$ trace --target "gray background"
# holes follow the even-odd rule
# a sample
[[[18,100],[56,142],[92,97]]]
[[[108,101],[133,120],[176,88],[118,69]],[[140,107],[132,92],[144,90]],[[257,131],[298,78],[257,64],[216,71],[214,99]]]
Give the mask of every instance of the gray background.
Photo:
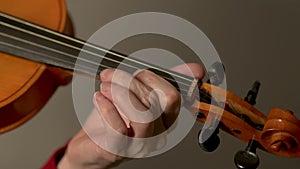
[[[299,76],[299,53],[300,25],[299,21],[300,13],[300,4],[298,0],[206,0],[188,0],[184,1],[176,0],[154,0],[150,1],[144,0],[95,0],[77,1],[67,0],[68,10],[74,22],[77,37],[86,39],[102,26],[111,21],[125,15],[138,12],[153,11],[170,13],[186,19],[199,27],[212,41],[226,67],[228,89],[234,93],[243,97],[254,80],[261,80],[262,86],[256,107],[267,115],[270,108],[277,107],[294,110],[298,117],[300,109],[298,85],[300,81]],[[20,128],[0,136],[0,169],[26,169],[39,168],[47,159],[55,149],[62,145],[78,131],[80,127],[73,109],[71,90],[71,85],[59,89],[39,114]],[[177,146],[169,152],[155,157],[127,162],[116,168],[145,168],[171,168],[175,169],[188,168],[204,168],[208,169],[221,168],[234,168],[233,157],[237,150],[245,148],[246,144],[239,141],[222,132],[220,135],[222,143],[215,153],[203,153],[198,147],[196,137],[201,125],[197,123],[187,137]],[[274,156],[258,150],[261,161],[260,169],[266,169],[299,168],[300,159],[287,159]],[[134,41],[138,42],[139,48],[147,47],[146,43],[154,43],[155,39],[140,38],[136,37],[129,43],[124,43],[119,48],[122,52],[127,53],[135,51],[129,47],[134,45]]]

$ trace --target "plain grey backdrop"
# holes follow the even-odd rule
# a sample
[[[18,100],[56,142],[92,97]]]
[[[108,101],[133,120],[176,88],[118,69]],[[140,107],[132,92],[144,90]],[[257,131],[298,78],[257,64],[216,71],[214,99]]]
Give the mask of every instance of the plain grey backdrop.
[[[300,33],[300,4],[298,0],[175,0],[89,0],[83,1],[67,0],[68,11],[75,25],[76,38],[87,39],[98,29],[105,24],[118,18],[132,13],[152,11],[169,13],[183,18],[194,24],[205,33],[214,45],[226,67],[226,73],[229,90],[238,95],[244,97],[252,83],[256,80],[261,80],[262,86],[258,98],[256,107],[266,114],[274,107],[293,110],[298,117],[300,109],[299,98],[300,67],[299,63]],[[71,84],[67,86],[59,88],[52,98],[39,114],[27,123],[15,130],[0,136],[0,169],[38,169],[57,148],[61,146],[79,130],[80,126],[75,115],[72,100]],[[197,141],[197,134],[202,125],[196,124],[186,138],[173,149],[161,155],[145,159],[133,160],[120,165],[118,169],[149,169],[155,168],[190,169],[199,168],[212,169],[219,168],[234,169],[233,158],[236,151],[245,148],[246,144],[222,132],[220,133],[221,141],[220,147],[214,153],[205,153],[198,148]],[[299,168],[300,158],[288,159],[274,156],[259,150],[258,153],[261,160],[260,169],[280,169],[287,168],[294,169]],[[135,37],[128,42],[118,46],[121,52],[129,53],[135,50],[135,42],[138,48],[153,46],[161,37],[153,38],[147,37]],[[174,45],[173,50],[185,54]],[[165,47],[172,50],[172,42]]]

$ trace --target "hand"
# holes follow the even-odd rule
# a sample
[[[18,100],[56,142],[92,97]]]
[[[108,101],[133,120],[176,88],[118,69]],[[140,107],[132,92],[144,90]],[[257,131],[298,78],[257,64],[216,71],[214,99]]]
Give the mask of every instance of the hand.
[[[95,169],[104,169],[118,164],[127,157],[142,157],[155,150],[164,147],[165,141],[163,135],[150,144],[143,142],[138,138],[148,138],[159,134],[166,130],[175,120],[181,107],[181,99],[180,95],[174,87],[162,78],[153,73],[146,70],[139,71],[133,76],[123,71],[112,69],[108,69],[101,72],[100,78],[102,82],[100,92],[96,92],[93,99],[95,107],[94,111],[90,115],[82,129],[70,142],[64,156],[58,165],[58,169],[87,169],[91,168]],[[196,64],[188,64],[175,67],[172,70],[197,78],[202,78],[204,74],[202,67]]]

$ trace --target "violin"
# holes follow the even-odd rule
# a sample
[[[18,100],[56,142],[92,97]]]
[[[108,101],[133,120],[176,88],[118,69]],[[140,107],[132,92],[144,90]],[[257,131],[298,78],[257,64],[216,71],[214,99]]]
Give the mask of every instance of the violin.
[[[52,67],[36,62],[19,58],[5,53],[1,53],[0,62],[0,73],[1,71],[0,80],[0,108],[0,133],[4,133],[17,127],[24,123],[34,116],[43,106],[51,96],[55,90],[60,85],[67,84],[71,79],[71,74],[64,70]],[[0,30],[1,36],[1,52],[6,47],[5,44],[15,45],[14,43],[6,42],[3,35],[16,35],[18,31],[8,33],[4,29],[8,28],[2,24],[9,24],[7,20],[3,17],[2,13],[6,13],[23,19],[59,32],[65,33],[71,35],[73,34],[71,23],[67,15],[65,2],[61,0],[43,2],[38,0],[26,1],[18,0],[20,1],[0,1],[1,21],[1,26]],[[29,7],[33,4],[35,4],[36,8]],[[19,53],[13,53],[18,57]]]
[[[128,72],[133,72],[139,69],[149,69],[164,78],[176,87],[181,87],[169,75],[176,75],[181,82],[185,84],[185,90],[180,92],[186,101],[194,100],[195,91],[200,92],[200,97],[190,104],[189,109],[193,112],[199,112],[194,115],[199,122],[213,126],[217,125],[217,129],[213,129],[212,134],[208,139],[202,140],[205,133],[210,131],[211,127],[203,128],[198,137],[200,147],[206,151],[214,151],[220,142],[217,135],[219,128],[237,138],[249,144],[246,150],[238,152],[235,157],[235,163],[238,168],[257,168],[259,160],[255,152],[257,148],[279,156],[291,158],[300,157],[300,122],[291,111],[273,108],[267,117],[254,107],[256,95],[259,87],[259,82],[255,83],[245,99],[239,97],[232,93],[217,86],[212,82],[206,83],[181,74],[153,66],[138,60],[127,59],[125,55],[99,47],[93,44],[89,44],[87,49],[88,57],[81,60],[79,67],[75,67],[77,56],[86,42],[72,37],[73,33],[72,23],[67,14],[66,7],[64,0],[54,0],[48,1],[32,0],[28,1],[17,0],[10,2],[0,0],[0,52],[0,77],[0,134],[9,131],[21,125],[38,113],[59,86],[68,84],[71,80],[73,72],[77,72],[93,76],[96,70],[98,75],[102,69],[117,67],[120,60],[135,67],[127,67]],[[103,57],[104,62],[97,64],[93,61],[96,54]],[[31,4],[35,4],[34,10],[28,11],[26,7]],[[218,93],[226,93],[225,100]],[[217,64],[214,69],[219,69]]]

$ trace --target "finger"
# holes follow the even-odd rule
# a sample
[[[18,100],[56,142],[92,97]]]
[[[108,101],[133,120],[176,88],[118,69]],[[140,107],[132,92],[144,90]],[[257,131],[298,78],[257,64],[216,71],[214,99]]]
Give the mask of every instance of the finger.
[[[201,79],[204,77],[205,73],[204,68],[198,64],[196,63],[187,63],[189,64],[184,64],[173,67],[171,70],[175,71],[182,74],[196,78]]]
[[[153,112],[158,113],[156,112],[161,112],[158,107],[155,111],[154,108],[149,109],[146,107],[144,105],[132,92],[125,88],[116,84],[110,83],[106,83],[102,82],[101,87],[101,93],[110,100],[114,104],[118,111],[129,119],[130,123],[130,125],[133,131],[134,137],[138,137],[142,138],[152,136],[153,132],[153,126],[152,121],[154,121],[155,117],[155,116],[159,117],[160,113],[159,115],[155,115]]]
[[[96,92],[93,100],[94,104],[99,111],[99,112],[102,116],[102,117],[108,125],[116,131],[124,135],[128,135],[127,128],[125,123],[115,107],[112,103],[99,92]]]
[[[138,72],[137,72],[135,77],[144,84],[145,84],[151,88],[154,89],[155,92],[158,96],[161,107],[164,111],[163,116],[166,127],[168,127],[174,122],[178,115],[180,109],[181,103],[181,97],[177,89],[164,79],[160,77],[154,73],[147,70],[142,70]]]
[[[115,69],[107,69],[103,71],[102,71],[100,76],[103,83],[104,82],[114,83],[128,89],[137,96],[140,101],[148,108],[151,106],[151,102],[149,99],[152,89],[145,85],[137,79],[132,75],[124,71],[119,70]]]

